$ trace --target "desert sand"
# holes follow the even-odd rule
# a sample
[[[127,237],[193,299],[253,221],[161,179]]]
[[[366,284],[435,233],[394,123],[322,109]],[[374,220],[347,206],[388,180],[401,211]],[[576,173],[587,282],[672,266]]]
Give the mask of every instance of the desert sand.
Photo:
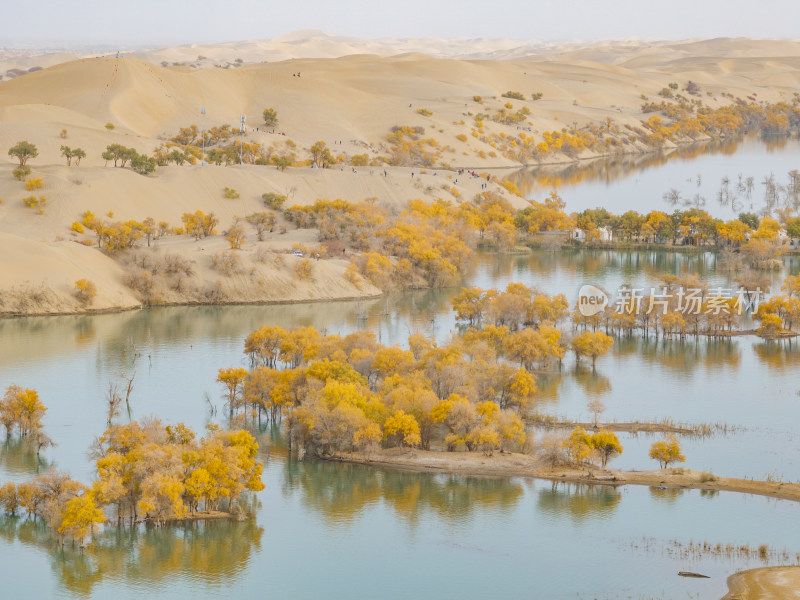
[[[800,598],[800,567],[792,566],[782,567],[778,566],[748,570],[731,575],[728,579],[729,592],[722,600],[788,600]]]
[[[309,204],[320,198],[358,201],[370,198],[398,207],[413,198],[450,198],[457,167],[503,175],[523,166],[473,136],[474,95],[484,98],[480,110],[497,111],[509,100],[500,96],[509,89],[523,93],[527,100],[512,102],[531,109],[528,127],[534,138],[544,131],[613,121],[621,127],[640,124],[642,95],[652,99],[669,82],[697,81],[710,107],[730,103],[723,93],[769,101],[789,100],[800,85],[800,43],[733,39],[662,43],[620,41],[581,45],[549,45],[491,40],[362,41],[304,31],[275,40],[174,48],[106,55],[2,53],[0,66],[47,67],[0,82],[0,314],[39,314],[141,307],[141,298],[124,284],[125,266],[96,249],[73,243],[93,238],[68,230],[86,209],[111,220],[152,218],[177,226],[183,212],[214,211],[224,232],[235,219],[264,208],[260,198],[265,191],[286,194],[289,204]],[[167,166],[147,177],[105,164],[100,155],[108,144],[119,143],[148,154],[184,126],[238,125],[240,114],[247,117],[245,140],[284,152],[293,148],[299,161],[309,158],[308,147],[322,139],[336,155],[367,154],[371,159],[388,154],[386,135],[394,125],[420,126],[439,142],[446,170],[387,167],[347,167],[324,170],[301,167],[280,172],[274,166]],[[173,235],[157,242],[155,252],[180,254],[194,262],[193,292],[163,293],[160,304],[204,302],[203,290],[213,285],[224,290],[224,301],[265,302],[364,297],[380,293],[366,283],[357,288],[343,277],[346,259],[315,262],[314,281],[299,286],[292,278],[292,255],[281,265],[255,260],[256,252],[286,252],[296,243],[315,244],[313,231],[298,232],[289,225],[287,234],[273,233],[260,243],[251,232],[242,250],[242,274],[230,278],[210,270],[210,256],[226,247],[219,237],[199,241]],[[40,155],[29,162],[33,176],[43,178],[47,207],[42,215],[21,201],[32,193],[10,175],[15,163],[6,150],[22,139],[37,145]],[[74,280],[88,278],[98,285],[98,296],[89,308],[74,299]],[[80,165],[67,167],[59,149],[63,144],[84,149],[87,155]],[[480,190],[480,181],[463,178],[457,183],[461,198],[470,198]],[[276,109],[280,123],[273,131],[264,129],[260,114],[267,106]],[[519,134],[517,126],[486,122],[487,134]],[[492,188],[520,207],[525,203],[493,181]],[[223,198],[224,187],[236,188],[240,199]],[[548,160],[556,162],[574,160],[555,152]],[[624,148],[629,152],[646,151],[633,143]],[[534,103],[529,96],[540,91],[544,97]],[[586,150],[578,159],[597,156]]]
[[[489,456],[479,452],[456,452],[428,451],[404,448],[393,448],[365,453],[345,454],[334,458],[340,460],[417,471],[466,474],[476,476],[511,476],[532,477],[557,481],[611,485],[643,485],[670,488],[697,489],[755,494],[800,502],[800,484],[748,480],[734,478],[710,476],[706,473],[683,468],[671,468],[646,471],[623,471],[600,469],[592,465],[580,466],[550,466],[537,456],[512,452],[495,453]]]

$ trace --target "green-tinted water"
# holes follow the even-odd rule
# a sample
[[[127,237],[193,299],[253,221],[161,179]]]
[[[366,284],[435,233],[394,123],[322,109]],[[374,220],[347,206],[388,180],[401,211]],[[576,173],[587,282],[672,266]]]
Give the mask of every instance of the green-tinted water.
[[[187,597],[374,598],[440,597],[629,598],[720,597],[726,576],[735,569],[797,561],[797,504],[750,496],[689,491],[557,485],[542,481],[424,475],[321,462],[286,462],[277,431],[264,431],[260,438],[265,460],[265,490],[254,497],[252,520],[103,531],[88,550],[60,549],[39,522],[9,517],[0,519],[0,567],[4,597],[183,598]],[[333,333],[372,328],[383,343],[402,343],[415,331],[444,339],[457,329],[449,304],[455,290],[404,293],[385,300],[280,306],[200,307],[156,309],[109,315],[0,320],[0,390],[13,383],[37,388],[48,409],[44,427],[58,445],[38,458],[12,441],[0,446],[0,481],[29,479],[52,464],[87,482],[94,476],[86,451],[93,438],[105,429],[103,397],[109,381],[136,374],[130,418],[156,414],[166,422],[183,421],[199,430],[210,419],[209,407],[223,405],[215,376],[218,368],[246,364],[241,345],[247,333],[262,325],[312,326]],[[691,423],[723,422],[735,428],[725,435],[683,440],[688,466],[727,475],[762,478],[768,473],[794,481],[800,479],[800,382],[797,375],[800,353],[797,342],[765,342],[751,336],[719,341],[619,340],[594,373],[567,360],[560,372],[539,374],[540,411],[588,420],[587,400],[600,396],[608,408],[603,418],[624,420],[668,418]],[[587,282],[612,290],[622,284],[655,285],[662,273],[694,272],[714,286],[730,287],[732,279],[712,253],[570,251],[513,257],[482,256],[477,260],[469,282],[482,287],[501,287],[516,280],[552,293],[565,293],[573,302],[580,286]],[[623,435],[624,454],[614,464],[626,468],[654,468],[646,453],[652,438]],[[765,564],[753,556],[688,552],[689,542],[773,548]],[[798,258],[786,258],[784,272],[773,274],[773,285],[800,269]],[[707,580],[677,578],[677,570],[701,571],[713,576]]]

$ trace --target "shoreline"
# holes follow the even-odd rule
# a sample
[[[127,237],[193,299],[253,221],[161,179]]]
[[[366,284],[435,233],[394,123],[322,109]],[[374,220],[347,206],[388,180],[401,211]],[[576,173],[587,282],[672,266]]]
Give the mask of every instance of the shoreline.
[[[490,457],[478,452],[450,452],[428,451],[404,448],[394,448],[365,454],[340,454],[319,458],[325,460],[417,472],[452,474],[479,477],[525,477],[570,483],[616,486],[623,486],[628,484],[679,489],[695,489],[749,494],[800,502],[800,483],[771,482],[717,476],[707,473],[678,467],[648,471],[626,471],[604,470],[592,465],[559,467],[548,467],[535,457],[517,453],[496,453]]]
[[[689,424],[680,423],[676,424],[671,424],[659,422],[643,422],[639,421],[594,423],[593,422],[567,421],[555,419],[549,421],[546,414],[538,417],[528,417],[524,419],[525,424],[530,426],[547,429],[572,429],[580,427],[588,431],[598,429],[629,433],[667,433],[683,435],[695,435],[702,436],[717,433],[717,426],[712,424],[707,426],[700,425],[693,427]],[[732,426],[730,430],[736,429]]]
[[[7,319],[77,316],[94,316],[124,313],[155,308],[200,307],[235,306],[257,306],[299,305],[311,303],[354,302],[384,298],[386,293],[372,295],[339,297],[333,298],[313,298],[289,300],[236,300],[210,303],[192,301],[143,304],[132,306],[117,306],[94,309],[84,309],[68,311],[34,312],[25,313],[0,311],[0,322]],[[693,333],[686,333],[682,336],[676,334],[666,337],[662,335],[654,336],[669,339],[683,340],[691,337],[713,339],[752,336],[766,340],[777,340],[790,339],[800,336],[800,332],[786,331],[767,337],[759,336],[756,329],[721,331],[710,333],[705,332]],[[624,427],[642,425],[641,431],[647,431],[651,424],[632,423],[609,424],[621,427],[620,431],[632,431],[636,429],[621,429]],[[408,292],[418,290],[445,289],[457,289],[458,285],[439,288],[408,288],[401,291]],[[693,433],[689,430],[651,429],[649,431],[661,431],[677,433]],[[633,329],[640,330],[639,326]]]
[[[265,306],[286,305],[313,303],[350,302],[379,299],[386,295],[382,293],[381,294],[358,296],[347,296],[339,298],[314,298],[298,300],[281,300],[251,301],[245,300],[208,303],[190,301],[184,302],[172,302],[123,307],[109,307],[105,308],[35,313],[22,313],[0,312],[0,321],[7,319],[68,316],[92,316],[123,313],[154,308],[199,307],[234,306],[248,306],[261,305]]]
[[[751,569],[735,573],[727,578],[728,592],[721,600],[752,600],[780,598],[788,599],[800,597],[800,566],[770,566]]]

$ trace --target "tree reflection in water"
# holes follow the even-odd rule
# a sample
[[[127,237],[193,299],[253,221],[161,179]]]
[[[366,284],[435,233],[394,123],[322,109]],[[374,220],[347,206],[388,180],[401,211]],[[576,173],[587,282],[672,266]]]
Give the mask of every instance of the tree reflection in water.
[[[149,587],[161,582],[172,583],[176,578],[204,584],[219,584],[232,581],[244,573],[251,558],[260,548],[263,530],[253,518],[240,522],[227,521],[189,522],[161,527],[139,525],[134,527],[108,527],[94,537],[93,542],[82,549],[69,543],[62,547],[43,521],[24,517],[1,516],[0,521],[0,537],[9,544],[16,542],[49,551],[51,565],[63,586],[70,594],[89,596],[95,586],[104,581],[146,582]]]
[[[762,341],[753,345],[754,350],[760,361],[769,368],[776,371],[785,371],[795,369],[800,363],[800,346],[795,339],[788,339],[786,340],[772,340]]]
[[[474,512],[490,509],[508,512],[524,495],[524,486],[514,478],[476,478],[454,475],[437,475],[390,470],[382,470],[360,465],[331,463],[316,461],[289,461],[285,467],[283,489],[285,494],[302,491],[301,501],[308,507],[326,517],[326,523],[337,525],[348,525],[365,509],[380,502],[389,507],[405,520],[414,523],[430,512],[447,521],[458,522]]]
[[[36,448],[25,439],[27,438],[6,437],[5,441],[0,444],[0,470],[6,474],[23,475],[44,473],[53,463],[49,461],[42,455],[37,455]],[[4,477],[4,481],[10,478]]]
[[[590,519],[609,516],[614,513],[622,498],[622,494],[616,487],[599,485],[574,484],[554,482],[548,487],[541,487],[538,492],[537,507],[543,512],[568,517],[572,523],[581,523]]]

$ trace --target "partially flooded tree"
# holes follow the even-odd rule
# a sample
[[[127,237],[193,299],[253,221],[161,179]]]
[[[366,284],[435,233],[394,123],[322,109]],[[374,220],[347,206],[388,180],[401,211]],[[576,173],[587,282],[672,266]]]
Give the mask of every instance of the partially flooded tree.
[[[6,429],[6,434],[8,438],[16,427],[20,437],[24,437],[42,429],[41,420],[47,410],[40,400],[36,390],[23,388],[12,384],[7,389],[5,394],[0,402],[0,421]]]
[[[600,331],[585,331],[572,339],[572,348],[578,360],[583,356],[591,357],[593,370],[595,367],[597,358],[606,354],[610,349],[613,344],[613,338],[610,336]]]
[[[231,367],[233,368],[219,369],[217,381],[223,384],[227,390],[227,394],[226,398],[229,409],[230,418],[233,418],[234,411],[236,410],[242,401],[244,389],[244,383],[248,375],[247,369]]]
[[[106,395],[106,406],[107,426],[110,427],[114,418],[120,415],[120,406],[122,402],[122,398],[118,392],[117,386],[109,381],[109,386]]]

